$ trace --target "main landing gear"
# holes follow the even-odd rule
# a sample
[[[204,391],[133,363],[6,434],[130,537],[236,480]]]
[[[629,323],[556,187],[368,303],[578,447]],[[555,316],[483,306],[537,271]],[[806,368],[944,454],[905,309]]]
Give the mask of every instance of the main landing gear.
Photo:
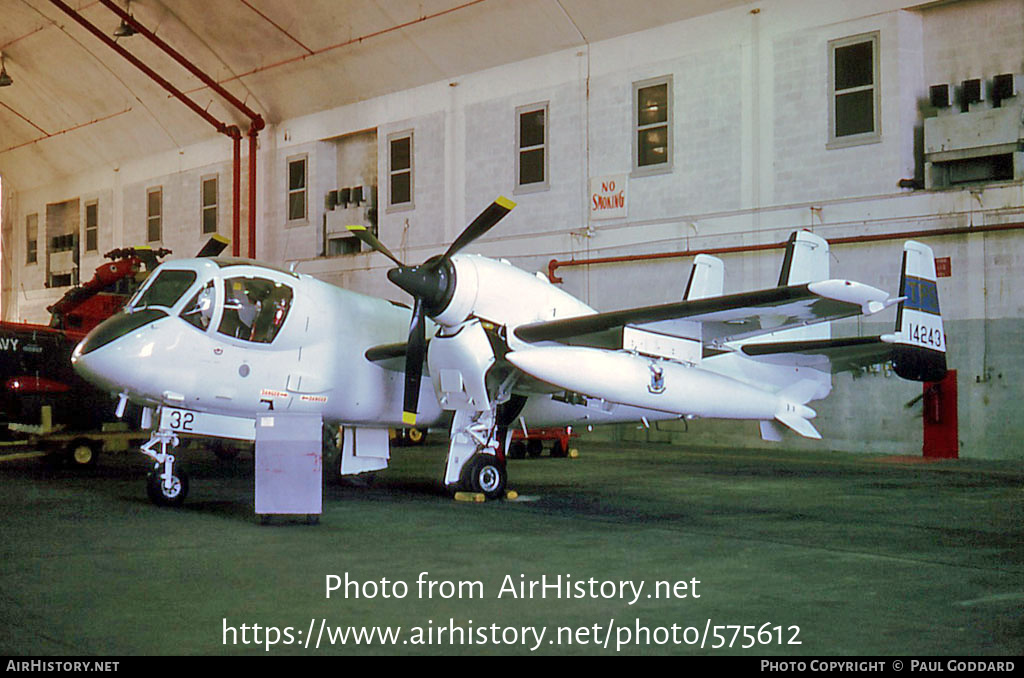
[[[445,479],[446,485],[450,491],[465,491],[484,494],[487,499],[496,499],[504,496],[508,478],[504,455],[500,450],[499,437],[494,408],[485,411],[457,410],[453,419]]]

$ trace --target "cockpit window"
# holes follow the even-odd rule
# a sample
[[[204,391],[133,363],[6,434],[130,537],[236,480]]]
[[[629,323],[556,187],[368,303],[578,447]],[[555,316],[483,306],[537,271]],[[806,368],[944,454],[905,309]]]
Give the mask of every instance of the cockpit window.
[[[197,277],[195,271],[169,269],[161,271],[153,281],[136,300],[132,303],[131,308],[137,310],[153,306],[172,307],[193,283]]]
[[[224,279],[225,305],[218,331],[223,334],[245,340],[260,343],[269,343],[273,341],[285,320],[291,305],[293,293],[289,286],[263,278],[251,277],[236,277]]]
[[[215,295],[214,282],[211,280],[206,286],[200,289],[181,313],[181,317],[201,330],[205,331],[209,326],[214,311]]]

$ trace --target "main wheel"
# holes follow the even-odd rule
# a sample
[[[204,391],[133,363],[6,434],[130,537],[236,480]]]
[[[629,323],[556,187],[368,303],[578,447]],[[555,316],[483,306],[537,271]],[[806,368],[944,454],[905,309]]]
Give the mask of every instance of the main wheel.
[[[183,471],[176,469],[173,475],[170,489],[164,488],[161,477],[162,469],[156,468],[147,475],[147,493],[151,501],[158,506],[166,506],[177,507],[183,504],[189,488],[189,482],[188,475]]]
[[[507,480],[507,471],[504,462],[499,460],[495,456],[487,454],[477,454],[466,466],[463,477],[464,483],[471,491],[482,493],[489,499],[495,499],[503,496]]]

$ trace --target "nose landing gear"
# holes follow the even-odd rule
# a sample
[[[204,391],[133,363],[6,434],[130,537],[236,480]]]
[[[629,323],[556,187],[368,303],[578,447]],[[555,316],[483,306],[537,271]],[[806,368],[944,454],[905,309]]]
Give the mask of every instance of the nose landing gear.
[[[178,446],[180,439],[171,431],[157,430],[152,433],[149,441],[141,446],[141,452],[155,461],[155,468],[147,475],[147,493],[151,501],[158,506],[180,507],[188,494],[189,482],[187,474],[175,467],[175,456],[168,451],[168,445],[172,449]],[[159,452],[153,449],[159,444]]]

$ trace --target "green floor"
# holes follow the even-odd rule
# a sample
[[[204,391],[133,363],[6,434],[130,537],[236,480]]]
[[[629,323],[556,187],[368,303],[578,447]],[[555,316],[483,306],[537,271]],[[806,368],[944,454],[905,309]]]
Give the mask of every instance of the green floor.
[[[630,447],[582,443],[580,459],[529,459],[509,462],[520,502],[455,503],[438,489],[445,450],[434,446],[393,450],[393,466],[370,488],[328,487],[319,526],[283,519],[262,527],[252,514],[252,457],[226,463],[191,452],[192,489],[185,509],[159,509],[148,502],[142,480],[147,468],[140,455],[107,456],[85,472],[44,466],[37,460],[0,461],[0,655],[283,654],[576,654],[627,653],[833,655],[1020,655],[1024,649],[1024,463],[949,461],[931,464],[825,452],[726,452],[651,445]],[[349,628],[400,627],[396,640],[331,644],[328,634]],[[563,585],[521,598],[519,584],[559,582]],[[362,585],[336,591],[327,599],[326,584],[347,578]]]

